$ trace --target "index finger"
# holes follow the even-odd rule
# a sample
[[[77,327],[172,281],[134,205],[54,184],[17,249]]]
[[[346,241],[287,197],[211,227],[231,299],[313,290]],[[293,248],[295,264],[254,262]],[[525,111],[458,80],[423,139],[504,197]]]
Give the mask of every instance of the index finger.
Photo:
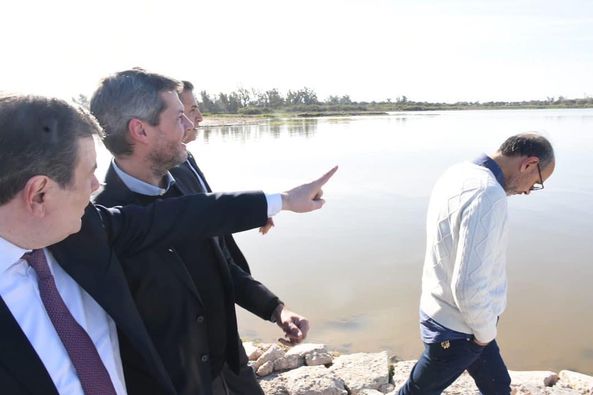
[[[324,185],[335,173],[338,169],[338,168],[337,164],[336,166],[322,176],[318,179],[312,182],[319,185],[320,186]]]

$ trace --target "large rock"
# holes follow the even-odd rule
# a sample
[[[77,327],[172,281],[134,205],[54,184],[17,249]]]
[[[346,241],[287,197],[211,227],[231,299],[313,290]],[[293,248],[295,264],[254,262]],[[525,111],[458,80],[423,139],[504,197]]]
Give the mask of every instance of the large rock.
[[[254,368],[257,371],[261,366],[267,362],[272,362],[272,367],[275,360],[279,359],[285,355],[285,351],[277,344],[273,344],[255,361]]]
[[[333,364],[329,370],[334,372],[337,376],[343,379],[346,385],[353,395],[364,389],[378,389],[384,384],[388,384],[389,374],[388,354],[385,351],[377,353],[359,353],[340,356],[334,359]]]
[[[399,389],[407,380],[409,376],[411,370],[417,361],[414,360],[409,360],[405,361],[401,361],[393,363],[393,376],[392,381],[395,387],[395,394]]]
[[[277,371],[288,370],[297,368],[303,365],[304,362],[302,357],[300,355],[296,354],[289,355],[285,354],[284,356],[274,361],[274,370]]]
[[[294,346],[286,352],[286,358],[295,358],[297,355],[299,359],[299,366],[305,365],[313,366],[330,364],[332,361],[332,357],[329,353],[325,345],[321,344],[305,343]]]
[[[261,377],[266,376],[272,373],[274,368],[274,362],[270,360],[264,363],[257,369],[256,374]]]
[[[344,381],[326,368],[322,366],[304,366],[297,369],[270,376],[266,379],[260,380],[260,384],[266,395],[347,395],[348,393],[344,385]]]
[[[285,385],[288,390],[290,395],[348,395],[343,380],[323,366],[308,367],[307,366],[284,373]]]
[[[263,391],[266,395],[289,395],[289,391],[285,388],[284,383],[279,376],[278,372],[272,374],[258,380],[259,383]]]
[[[320,353],[327,353],[328,351],[325,345],[321,344],[309,343],[304,343],[295,346],[286,351],[286,356],[293,355],[298,355],[304,358],[307,355],[315,352]]]
[[[305,355],[305,361],[306,365],[311,366],[323,365],[327,365],[331,364],[333,359],[332,355],[326,352],[317,352],[313,352]]]
[[[568,370],[562,370],[559,374],[561,384],[566,385],[574,389],[579,391],[584,394],[593,394],[593,376],[589,376],[584,374]]]
[[[259,347],[252,342],[243,342],[243,346],[245,350],[247,356],[250,361],[254,361],[256,360],[263,354],[264,350],[260,347]]]

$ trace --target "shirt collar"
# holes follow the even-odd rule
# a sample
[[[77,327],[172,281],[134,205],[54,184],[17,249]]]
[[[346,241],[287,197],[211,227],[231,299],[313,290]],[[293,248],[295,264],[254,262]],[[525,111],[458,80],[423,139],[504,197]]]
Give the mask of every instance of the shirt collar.
[[[170,172],[166,172],[166,178],[167,184],[165,188],[163,188],[145,182],[139,179],[128,174],[118,167],[114,159],[112,159],[112,165],[116,173],[129,190],[130,189],[133,192],[149,196],[160,196],[166,193],[169,189],[175,182],[174,178]]]
[[[483,154],[475,159],[473,163],[486,168],[490,170],[493,174],[498,182],[504,190],[505,186],[504,174],[502,170],[495,160],[494,160],[485,154]]]
[[[0,275],[5,272],[8,268],[18,262],[24,254],[31,251],[31,250],[21,248],[8,241],[1,237],[0,238]]]

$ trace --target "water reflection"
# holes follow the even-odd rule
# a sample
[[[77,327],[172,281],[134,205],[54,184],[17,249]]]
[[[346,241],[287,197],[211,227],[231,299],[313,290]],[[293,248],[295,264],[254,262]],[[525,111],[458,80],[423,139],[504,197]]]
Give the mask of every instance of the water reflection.
[[[251,141],[259,141],[268,137],[279,139],[284,135],[293,136],[301,136],[307,138],[314,136],[317,127],[318,119],[299,119],[291,118],[282,120],[268,120],[258,124],[250,125],[221,126],[215,127],[208,126],[199,128],[199,135],[201,140],[205,143],[209,143],[213,137],[225,141],[232,140],[236,140],[244,142]]]
[[[368,328],[369,324],[368,316],[361,314],[345,318],[334,320],[327,320],[325,327],[332,329],[346,331],[359,331],[363,329]]]
[[[292,122],[287,123],[287,130],[289,135],[295,136],[301,136],[306,138],[310,138],[314,135],[317,128],[318,120],[317,118],[307,118],[303,119],[293,119]]]

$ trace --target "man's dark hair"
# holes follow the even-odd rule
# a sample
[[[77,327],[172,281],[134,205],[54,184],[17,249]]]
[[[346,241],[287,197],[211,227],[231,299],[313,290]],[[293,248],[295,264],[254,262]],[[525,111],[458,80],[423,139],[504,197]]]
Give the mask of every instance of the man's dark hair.
[[[194,85],[190,82],[186,80],[183,80],[182,83],[182,91],[193,91],[194,89]]]
[[[500,146],[499,150],[503,155],[511,157],[514,156],[535,156],[539,158],[541,167],[544,168],[554,161],[554,151],[550,142],[544,137],[536,133],[522,133],[510,137]]]
[[[170,91],[179,92],[181,88],[181,82],[162,75],[148,72],[140,68],[128,70],[116,73],[102,80],[98,88],[91,98],[90,107],[92,113],[97,118],[105,133],[103,141],[108,150],[115,156],[129,155],[133,152],[133,148],[128,139],[128,126],[130,121],[136,118],[155,126],[159,124],[160,115],[166,108],[166,104],[159,93]]]
[[[13,95],[0,95],[0,205],[7,203],[22,189],[31,177],[38,175],[46,175],[64,188],[72,182],[75,166],[78,160],[79,139],[84,137],[91,138],[95,134],[101,135],[100,127],[94,118],[82,108],[77,108],[60,99],[35,96]]]

